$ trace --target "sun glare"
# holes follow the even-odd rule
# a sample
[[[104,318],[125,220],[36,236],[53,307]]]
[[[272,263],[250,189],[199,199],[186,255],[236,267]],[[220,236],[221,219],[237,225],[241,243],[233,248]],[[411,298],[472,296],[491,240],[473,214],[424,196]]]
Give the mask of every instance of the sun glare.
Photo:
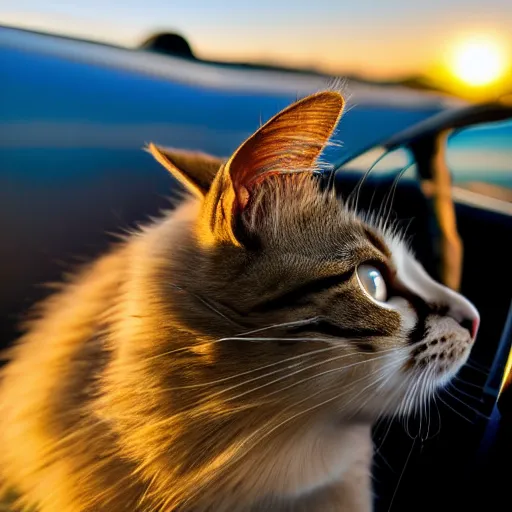
[[[502,46],[496,41],[486,38],[474,38],[459,43],[455,48],[452,56],[451,69],[453,74],[460,80],[464,82],[468,85],[477,87],[489,85],[497,81],[502,77],[506,70],[507,65],[505,55]]]

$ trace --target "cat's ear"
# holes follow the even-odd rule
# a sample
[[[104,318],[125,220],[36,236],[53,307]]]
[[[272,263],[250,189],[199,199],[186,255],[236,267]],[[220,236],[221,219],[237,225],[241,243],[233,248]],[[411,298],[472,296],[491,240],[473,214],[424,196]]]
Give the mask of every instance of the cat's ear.
[[[147,146],[147,151],[181,183],[191,192],[198,197],[202,198],[206,195],[212,184],[216,175],[223,163],[221,159],[199,152],[195,152],[161,147],[151,143]]]
[[[336,91],[326,91],[311,95],[293,104],[279,113],[261,127],[238,148],[217,175],[203,205],[202,227],[204,239],[213,235],[213,240],[230,242],[236,245],[242,245],[237,233],[237,223],[258,184],[269,176],[282,173],[314,171],[317,160],[333,132],[343,111],[344,103],[343,97]]]

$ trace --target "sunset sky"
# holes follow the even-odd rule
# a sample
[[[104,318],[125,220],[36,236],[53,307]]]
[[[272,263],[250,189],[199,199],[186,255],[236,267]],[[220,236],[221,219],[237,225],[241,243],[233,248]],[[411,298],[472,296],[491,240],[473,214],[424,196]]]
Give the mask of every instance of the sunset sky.
[[[166,30],[179,32],[187,37],[196,53],[201,57],[231,60],[259,60],[320,68],[331,72],[358,73],[377,78],[389,78],[426,71],[442,62],[457,42],[466,38],[482,35],[498,42],[508,61],[512,62],[512,0],[434,0],[419,2],[411,0],[327,0],[303,1],[261,0],[254,2],[227,0],[88,0],[80,1],[24,0],[0,0],[0,23],[88,38],[129,46],[134,46],[156,31]]]

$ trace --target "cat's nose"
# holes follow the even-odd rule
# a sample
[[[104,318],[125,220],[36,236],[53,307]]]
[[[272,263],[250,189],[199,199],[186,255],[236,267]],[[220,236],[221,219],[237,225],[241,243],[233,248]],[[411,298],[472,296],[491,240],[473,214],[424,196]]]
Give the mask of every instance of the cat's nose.
[[[466,329],[470,332],[472,338],[475,339],[477,334],[480,322],[478,318],[466,318],[459,322],[462,327]]]
[[[478,311],[472,303],[460,294],[451,291],[450,295],[448,315],[454,319],[464,328],[468,330],[472,338],[475,339],[477,334],[480,322],[480,317]]]

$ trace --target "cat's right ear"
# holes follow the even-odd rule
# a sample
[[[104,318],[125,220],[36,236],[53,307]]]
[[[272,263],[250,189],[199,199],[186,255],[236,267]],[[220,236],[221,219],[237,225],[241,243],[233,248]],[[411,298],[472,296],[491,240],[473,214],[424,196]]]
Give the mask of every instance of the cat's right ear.
[[[195,152],[170,148],[166,148],[150,143],[146,150],[183,185],[197,197],[202,198],[207,194],[216,175],[223,163],[221,159],[199,152]]]

